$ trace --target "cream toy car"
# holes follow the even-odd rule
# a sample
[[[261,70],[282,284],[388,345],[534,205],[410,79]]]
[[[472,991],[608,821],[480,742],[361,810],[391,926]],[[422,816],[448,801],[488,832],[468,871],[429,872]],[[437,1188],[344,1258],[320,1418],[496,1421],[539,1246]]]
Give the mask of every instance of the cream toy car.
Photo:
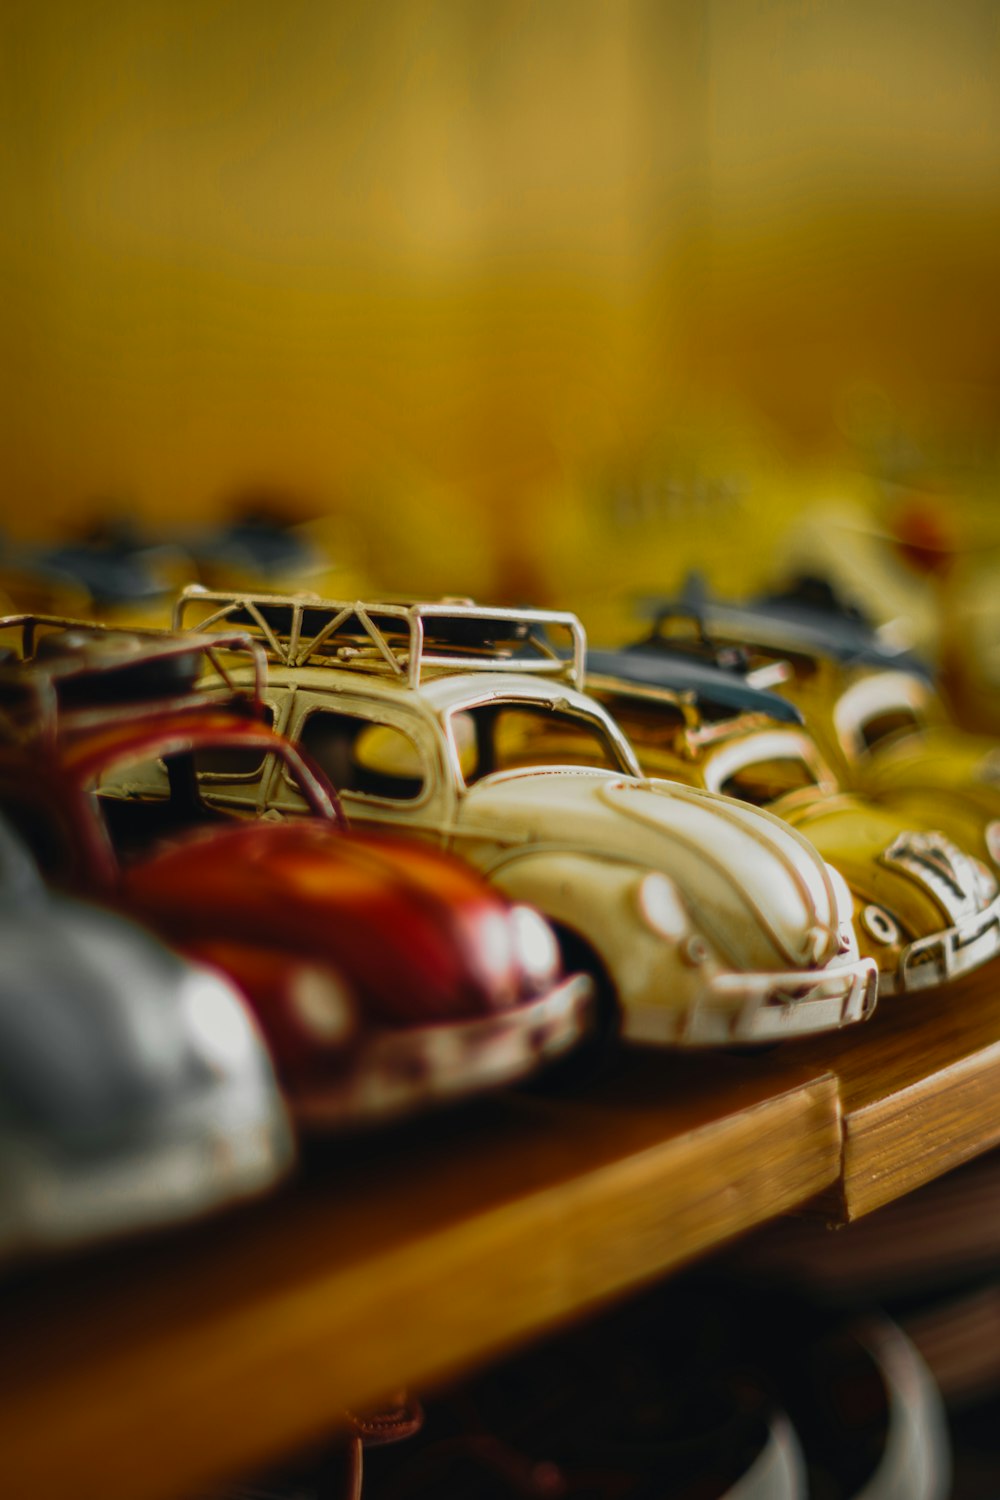
[[[558,926],[568,958],[595,973],[627,1039],[678,1046],[766,1040],[834,1028],[869,1015],[875,1001],[876,965],[859,957],[848,888],[801,835],[765,812],[690,787],[641,779],[632,748],[605,710],[582,692],[585,634],[576,616],[544,611],[492,610],[461,603],[410,605],[323,601],[307,596],[222,595],[192,588],[179,602],[175,622],[201,631],[239,626],[258,636],[270,657],[266,698],[278,727],[329,771],[353,823],[385,826],[460,852],[513,898],[537,905]],[[300,796],[274,763],[241,778],[221,774],[201,787],[206,798],[276,816],[304,812]],[[568,642],[568,660],[553,641]]]
[[[683,651],[663,648],[655,653],[629,650],[589,653],[587,686],[610,710],[630,737],[646,774],[671,777],[765,807],[803,832],[847,881],[853,894],[860,950],[878,962],[880,994],[933,986],[981,965],[1000,949],[1000,896],[994,874],[947,835],[895,808],[843,790],[792,703],[754,685],[734,666],[722,668]]]

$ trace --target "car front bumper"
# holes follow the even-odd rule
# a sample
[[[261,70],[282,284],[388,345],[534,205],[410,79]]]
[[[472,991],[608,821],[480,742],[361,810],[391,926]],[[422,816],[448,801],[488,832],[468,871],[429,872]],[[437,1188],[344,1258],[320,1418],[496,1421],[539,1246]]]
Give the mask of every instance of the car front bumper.
[[[768,1042],[835,1030],[870,1017],[875,1007],[878,990],[878,971],[874,960],[863,958],[831,969],[776,973],[723,973],[708,979],[700,996],[686,1007],[642,1003],[625,1006],[622,1019],[622,1035],[633,1042],[693,1047]]]
[[[564,1053],[583,1038],[592,1020],[594,986],[589,976],[578,974],[564,980],[540,997],[487,1016],[415,1027],[387,1028],[369,1033],[358,1045],[346,1071],[306,1090],[289,1089],[289,1104],[298,1124],[318,1130],[365,1124],[523,1079],[539,1065]]]
[[[902,950],[896,971],[881,973],[879,983],[879,994],[900,993],[935,987],[974,970],[1000,952],[1000,894],[983,911],[965,919],[952,927],[916,940]]]

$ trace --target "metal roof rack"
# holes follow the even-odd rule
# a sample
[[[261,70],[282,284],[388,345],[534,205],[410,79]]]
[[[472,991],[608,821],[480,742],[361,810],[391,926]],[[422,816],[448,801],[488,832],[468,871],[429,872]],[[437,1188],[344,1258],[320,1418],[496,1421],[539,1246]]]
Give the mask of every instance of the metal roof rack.
[[[291,595],[213,591],[194,585],[186,587],[174,608],[174,627],[207,631],[226,621],[252,631],[270,657],[284,665],[322,664],[390,675],[415,689],[428,671],[511,671],[554,675],[583,688],[587,638],[579,618],[570,612],[482,607],[465,600],[407,603],[326,600],[306,592]],[[559,650],[559,633],[567,639],[568,650]],[[189,628],[185,622],[193,612],[198,616]]]
[[[58,616],[22,614],[0,617],[0,732],[8,736],[55,739],[60,732],[81,730],[142,718],[158,708],[181,709],[219,705],[220,698],[262,717],[267,662],[262,647],[244,631],[187,634],[144,628],[102,626],[92,621]],[[224,659],[229,652],[251,661],[254,672],[249,686]]]

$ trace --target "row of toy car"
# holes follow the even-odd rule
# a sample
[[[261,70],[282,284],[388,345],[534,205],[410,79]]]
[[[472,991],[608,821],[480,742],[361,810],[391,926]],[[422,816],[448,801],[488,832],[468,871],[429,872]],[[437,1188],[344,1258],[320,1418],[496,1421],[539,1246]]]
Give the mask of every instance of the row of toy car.
[[[522,1075],[540,1056],[569,1047],[585,1027],[587,980],[559,981],[555,936],[534,911],[508,907],[462,864],[400,834],[456,843],[508,892],[533,898],[559,923],[565,951],[603,981],[627,1036],[674,1043],[750,1040],[825,1029],[865,1015],[874,999],[874,963],[858,959],[847,890],[811,846],[768,814],[707,791],[635,780],[631,747],[601,707],[579,691],[585,643],[577,620],[547,612],[495,612],[452,603],[421,607],[325,604],[312,598],[213,597],[199,590],[186,597],[212,633],[180,636],[66,628],[66,621],[10,620],[11,660],[0,682],[7,742],[0,751],[0,802],[24,829],[53,879],[121,906],[239,983],[255,1007],[296,1115],[317,1124],[356,1122]],[[773,764],[803,751],[772,752],[798,711],[689,650],[683,658],[687,771],[715,745],[764,737]],[[993,950],[966,929],[926,934],[882,969],[889,986],[927,982]],[[265,722],[269,716],[336,769],[357,820],[393,825],[392,841],[343,832],[337,798],[311,765]],[[936,835],[923,849],[930,880],[953,887],[961,865]],[[701,674],[724,711],[705,716],[691,683]],[[676,740],[663,705],[646,698],[667,743]],[[784,941],[785,970],[753,960]],[[978,895],[991,895],[986,872],[968,860]],[[561,628],[573,644],[567,661],[550,644]],[[230,629],[233,618],[259,635],[257,645]],[[879,920],[863,908],[869,938]],[[657,670],[673,654],[656,646]],[[779,726],[759,731],[761,712]],[[273,660],[264,688],[264,647]]]
[[[590,655],[591,689],[610,706],[636,744],[644,769],[737,795],[767,807],[802,830],[843,875],[852,889],[861,948],[878,962],[880,994],[936,985],[977,967],[1000,950],[1000,865],[1000,789],[993,783],[997,746],[951,726],[919,660],[884,644],[862,621],[833,613],[828,603],[777,597],[743,608],[709,600],[703,589],[688,590],[684,598],[660,606],[652,631],[625,649]]]
[[[873,999],[872,965],[859,967],[848,914],[853,901],[864,943],[878,959],[884,989],[932,983],[984,960],[997,948],[997,891],[991,872],[941,835],[866,803],[831,795],[834,783],[801,786],[778,810],[807,825],[849,877],[853,899],[802,839],[797,843],[764,812],[662,781],[641,786],[620,774],[637,769],[630,745],[594,701],[575,692],[583,672],[584,640],[576,618],[549,612],[483,610],[453,602],[417,607],[343,604],[302,596],[215,595],[194,589],[181,601],[179,621],[192,610],[212,630],[238,623],[254,631],[269,654],[268,709],[281,727],[334,771],[354,819],[455,845],[512,894],[536,901],[561,927],[565,944],[604,984],[626,1035],[642,1040],[693,1043],[763,1038],[825,1028],[866,1014]],[[209,809],[288,815],[309,809],[289,775],[259,756],[256,763],[201,772],[199,795]],[[729,739],[722,760],[738,751],[753,783],[762,748],[729,710],[713,705],[711,735]],[[765,768],[804,766],[816,755],[787,724],[764,737]],[[682,755],[650,767],[690,781],[706,736],[686,725]],[[659,739],[670,740],[670,704],[654,704]],[[825,916],[811,894],[809,880],[834,891]],[[668,659],[663,640],[626,660]],[[567,661],[549,643],[561,629],[571,640]],[[789,887],[801,898],[789,919]],[[133,778],[118,794],[143,792]]]
[[[460,860],[395,838],[348,832],[332,787],[265,722],[262,654],[245,636],[177,637],[16,617],[4,622],[10,650],[0,673],[0,805],[54,885],[139,919],[195,963],[185,963],[102,909],[39,898],[40,885],[24,874],[26,857],[13,854],[6,908],[20,946],[0,982],[7,1037],[1,1082],[12,1169],[5,1178],[6,1247],[54,1244],[188,1214],[271,1180],[290,1160],[289,1130],[262,1044],[267,1043],[288,1109],[298,1123],[316,1128],[352,1127],[522,1077],[581,1038],[589,1011],[592,985],[585,975],[563,976],[556,938],[536,911],[506,901]],[[309,815],[294,823],[242,818],[202,799],[197,778],[269,761],[294,783]],[[86,983],[78,1007],[67,976],[78,966]]]
[[[184,591],[174,623],[207,632],[244,627],[268,654],[267,704],[278,728],[326,768],[354,825],[391,830],[458,851],[511,897],[534,904],[558,927],[567,955],[596,976],[603,1004],[627,1039],[670,1045],[730,1045],[828,1030],[869,1015],[875,1000],[876,965],[859,955],[849,888],[806,838],[767,811],[679,783],[642,777],[632,746],[604,707],[583,690],[587,639],[576,616],[552,611],[483,608],[455,600],[411,605],[196,590]],[[267,766],[219,776],[202,787],[207,802],[286,818],[307,810],[297,789]]]
[[[271,1049],[292,1115],[314,1126],[353,1124],[516,1078],[578,1040],[586,1028],[591,983],[584,975],[561,979],[555,936],[536,911],[510,903],[454,857],[387,834],[347,834],[332,787],[266,720],[284,715],[273,681],[264,693],[262,648],[229,631],[177,637],[16,617],[6,621],[8,660],[0,672],[0,802],[55,883],[118,907],[240,986]],[[562,936],[573,959],[611,892],[613,920],[624,928],[610,979],[628,1012],[637,929],[654,957],[692,976],[686,992],[662,985],[651,995],[664,1017],[659,1029],[680,1040],[770,1036],[837,1025],[864,1015],[873,1000],[873,969],[855,958],[848,928],[817,952],[817,910],[839,920],[840,889],[813,851],[764,815],[676,789],[651,790],[616,770],[585,778],[564,769],[543,773],[534,756],[524,781],[543,807],[560,793],[561,848],[549,818],[531,834],[523,805],[494,813],[492,872],[504,886],[521,855],[535,880],[540,870],[561,878],[540,893],[574,897],[568,877],[581,867],[595,876],[579,889]],[[748,925],[759,949],[773,939],[766,904],[751,888],[764,869],[779,880],[774,917],[798,940],[799,969],[722,971],[708,920],[688,913],[693,884]],[[234,1190],[211,1163],[236,1147],[195,1138],[206,1186],[186,1198],[182,1171],[172,1193],[141,1208],[122,1187],[114,1219],[88,1200],[87,1177],[76,1179],[85,1211],[66,1238],[191,1211]],[[510,683],[483,648],[481,615],[448,606],[439,612],[457,668],[440,667],[439,687],[453,707]],[[247,1054],[246,1026],[217,982],[170,1001],[204,1052]],[[518,661],[519,707],[545,705],[547,736],[559,730],[569,693],[592,730],[603,726],[629,772],[631,752],[601,710],[565,683],[562,665],[546,680]],[[423,704],[418,661],[404,671],[386,662],[388,681],[401,683],[396,706]],[[365,717],[355,727],[372,731],[359,762],[399,752]],[[21,1221],[21,1242],[57,1239],[29,1215]],[[632,819],[658,816],[644,854]],[[728,866],[702,860],[696,843],[721,845]],[[522,650],[524,620],[493,620],[489,630],[515,631]],[[595,797],[602,789],[634,799],[630,811]],[[50,1122],[37,1115],[24,1121],[42,1142]],[[477,803],[470,827],[483,842],[486,828]],[[114,1099],[104,1101],[104,1125],[116,1129]],[[568,623],[580,649],[573,671],[582,671],[582,631]],[[404,611],[407,632],[430,621]],[[36,1038],[49,1069],[63,1064]],[[142,1116],[141,1069],[131,1083]],[[332,645],[356,662],[359,646]],[[184,1131],[183,1098],[172,1116]],[[354,685],[373,677],[363,665]]]
[[[843,626],[839,661],[819,654],[837,641],[828,619],[809,627],[799,612],[791,632],[793,652],[729,645],[708,635],[692,599],[628,651],[584,653],[576,617],[542,611],[498,612],[450,603],[410,607],[191,590],[181,599],[175,621],[217,628],[237,622],[257,632],[269,655],[268,699],[281,727],[336,772],[351,817],[435,837],[445,833],[495,879],[535,902],[573,935],[582,962],[611,981],[629,1038],[674,1043],[767,1038],[836,1024],[837,1002],[847,1021],[871,1008],[858,994],[791,970],[812,940],[817,968],[831,963],[831,936],[852,964],[860,953],[876,966],[882,994],[934,985],[977,967],[1000,950],[1000,903],[989,809],[956,786],[946,800],[942,772],[932,796],[920,780],[935,751],[918,756],[909,793],[851,777],[844,752],[831,764],[835,731],[859,741],[879,724],[897,734],[913,703],[931,701],[926,675],[910,657],[888,654],[857,621]],[[789,871],[806,881],[816,874],[816,851],[839,904],[812,907],[812,929],[785,930],[783,952],[752,947],[753,936],[786,920]],[[628,971],[643,950],[645,920],[681,961],[672,971],[649,957],[642,983]],[[295,812],[296,799],[276,782],[241,792],[283,813]],[[640,881],[643,863],[671,882],[646,876],[636,914],[618,885]],[[711,970],[711,943],[721,946],[731,972]],[[797,846],[777,831],[776,817],[800,832]],[[508,824],[521,829],[519,850],[502,836]],[[585,660],[588,697],[574,696]],[[613,773],[641,771],[644,787]]]

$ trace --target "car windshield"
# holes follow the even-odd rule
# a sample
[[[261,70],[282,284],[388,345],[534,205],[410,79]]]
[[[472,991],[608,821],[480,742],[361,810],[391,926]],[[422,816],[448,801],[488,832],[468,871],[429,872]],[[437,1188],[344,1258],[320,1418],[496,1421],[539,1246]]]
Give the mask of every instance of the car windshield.
[[[518,769],[551,766],[578,766],[619,772],[628,770],[600,719],[543,704],[519,702],[492,702],[454,712],[451,717],[451,728],[458,753],[461,772],[467,786],[491,774]]]
[[[174,839],[194,830],[254,817],[256,810],[252,802],[225,806],[204,782],[200,761],[203,756],[239,754],[228,739],[217,746],[210,744],[145,758],[117,761],[99,774],[93,789],[95,802],[119,861],[128,863],[152,853],[162,841]],[[252,746],[244,749],[242,754],[259,765],[277,755],[312,813],[320,812],[311,786],[299,776],[299,760],[286,745],[279,742],[265,751]]]

